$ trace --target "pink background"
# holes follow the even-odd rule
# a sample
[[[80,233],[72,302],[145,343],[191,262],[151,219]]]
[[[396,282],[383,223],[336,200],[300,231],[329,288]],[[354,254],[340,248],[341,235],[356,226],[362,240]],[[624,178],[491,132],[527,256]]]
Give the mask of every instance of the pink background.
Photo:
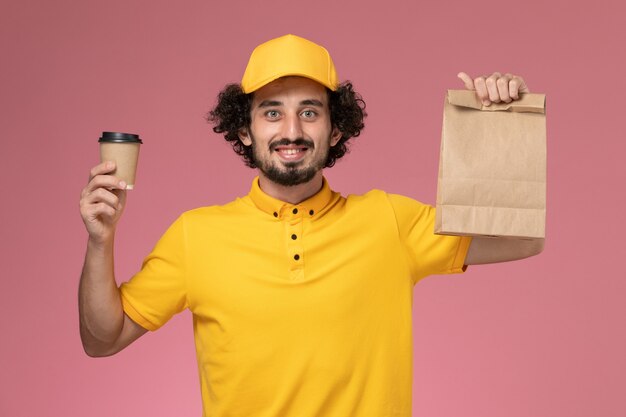
[[[178,315],[162,330],[147,335],[116,357],[92,360],[83,353],[79,340],[76,295],[87,235],[78,214],[78,196],[98,158],[96,139],[103,130],[138,132],[144,138],[138,181],[117,234],[116,272],[120,282],[131,276],[167,226],[184,210],[228,201],[247,192],[255,172],[244,167],[223,139],[214,134],[202,118],[225,83],[239,81],[252,47],[275,36],[296,32],[328,47],[343,79],[351,79],[368,103],[369,116],[364,134],[354,142],[352,153],[326,174],[334,188],[344,193],[361,193],[375,187],[434,203],[444,90],[463,87],[455,74],[463,70],[475,76],[498,70],[524,75],[532,91],[548,94],[549,202],[547,248],[541,256],[525,261],[471,268],[465,275],[430,277],[414,288],[414,415],[437,417],[626,416],[626,280],[623,270],[625,153],[624,118],[624,6],[615,2],[426,2],[390,0],[381,2],[333,1],[302,2],[184,1],[23,1],[3,2],[0,25],[2,48],[1,107],[2,267],[0,369],[0,416],[200,416],[201,404],[189,313]]]

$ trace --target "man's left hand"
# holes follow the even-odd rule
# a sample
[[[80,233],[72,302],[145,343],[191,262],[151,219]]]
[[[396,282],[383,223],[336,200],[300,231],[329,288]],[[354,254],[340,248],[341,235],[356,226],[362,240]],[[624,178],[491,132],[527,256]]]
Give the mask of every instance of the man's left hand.
[[[466,88],[470,90],[474,90],[479,98],[485,106],[489,106],[492,102],[497,103],[503,102],[508,103],[519,98],[519,93],[526,93],[530,92],[525,82],[522,77],[507,73],[503,75],[499,72],[495,72],[490,76],[481,76],[474,79],[464,72],[460,72],[458,76],[464,83]]]

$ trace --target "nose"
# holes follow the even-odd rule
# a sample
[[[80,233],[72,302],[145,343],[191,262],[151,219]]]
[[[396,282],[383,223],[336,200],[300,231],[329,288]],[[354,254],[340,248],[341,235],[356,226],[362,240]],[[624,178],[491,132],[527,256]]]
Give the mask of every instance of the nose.
[[[298,113],[291,113],[284,118],[283,130],[282,134],[284,138],[295,140],[303,136],[302,126],[302,122],[299,117]]]

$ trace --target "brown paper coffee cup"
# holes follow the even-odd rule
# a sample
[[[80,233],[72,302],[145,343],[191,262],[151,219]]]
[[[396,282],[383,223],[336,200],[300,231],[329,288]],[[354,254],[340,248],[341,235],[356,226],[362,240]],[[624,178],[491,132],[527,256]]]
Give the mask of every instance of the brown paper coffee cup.
[[[136,173],[140,147],[142,143],[138,135],[118,132],[103,132],[102,136],[99,140],[101,162],[108,161],[114,161],[116,164],[116,170],[111,173],[126,182],[126,189],[133,189],[135,184]]]

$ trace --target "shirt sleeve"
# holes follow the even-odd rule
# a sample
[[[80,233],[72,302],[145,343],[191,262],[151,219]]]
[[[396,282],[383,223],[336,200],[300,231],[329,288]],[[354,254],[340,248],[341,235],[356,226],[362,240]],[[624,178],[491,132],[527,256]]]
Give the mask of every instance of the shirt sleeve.
[[[152,331],[156,330],[166,323],[173,315],[180,312],[188,307],[187,297],[185,249],[186,245],[184,220],[182,215],[172,224],[158,242],[152,251],[144,260],[141,270],[128,281],[120,286],[120,291],[124,312],[134,321],[141,326]]]
[[[393,194],[387,194],[395,214],[400,238],[405,248],[411,267],[412,280],[414,285],[421,279],[429,275],[438,274],[460,273],[465,271],[467,267],[464,263],[471,241],[471,237],[461,236],[439,235],[434,233],[435,215],[435,208],[404,196]]]

